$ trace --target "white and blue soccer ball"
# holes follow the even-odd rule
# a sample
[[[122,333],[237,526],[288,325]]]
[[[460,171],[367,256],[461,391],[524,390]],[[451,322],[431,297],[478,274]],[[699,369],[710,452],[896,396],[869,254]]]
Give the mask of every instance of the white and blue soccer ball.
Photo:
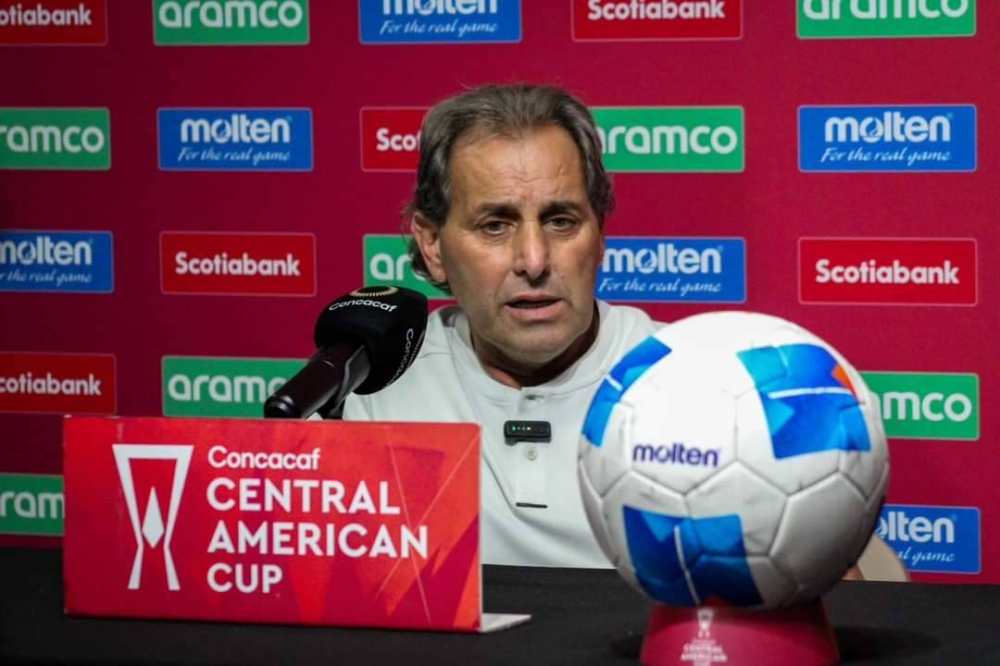
[[[876,400],[857,371],[828,343],[794,323],[759,313],[730,311],[699,314],[667,326],[629,351],[604,378],[586,416],[579,452],[579,482],[588,519],[601,548],[627,582],[654,601],[675,607],[717,603],[748,607],[778,607],[811,601],[836,583],[855,562],[871,537],[886,492],[889,469],[886,440]]]

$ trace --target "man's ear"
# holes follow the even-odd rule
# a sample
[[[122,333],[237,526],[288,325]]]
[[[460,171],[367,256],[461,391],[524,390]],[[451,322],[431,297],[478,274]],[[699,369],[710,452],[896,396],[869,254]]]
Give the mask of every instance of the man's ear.
[[[443,283],[447,282],[447,277],[441,260],[440,243],[440,229],[421,214],[415,213],[411,221],[411,232],[421,252],[430,275],[435,281]]]

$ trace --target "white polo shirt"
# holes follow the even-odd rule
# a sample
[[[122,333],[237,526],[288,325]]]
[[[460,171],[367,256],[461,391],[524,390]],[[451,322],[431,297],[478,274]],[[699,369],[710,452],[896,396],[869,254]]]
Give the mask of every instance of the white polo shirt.
[[[600,324],[596,341],[579,361],[559,377],[543,385],[516,389],[501,384],[486,375],[473,351],[467,318],[458,307],[441,308],[430,315],[424,341],[414,365],[396,382],[380,392],[366,396],[349,395],[342,418],[352,420],[440,422],[473,422],[482,425],[481,517],[480,521],[482,562],[486,564],[603,568],[612,566],[598,546],[585,515],[577,480],[577,452],[584,417],[601,379],[624,354],[662,326],[636,307],[612,306],[598,300]],[[551,442],[507,442],[503,436],[503,423],[508,420],[547,420],[553,429]]]

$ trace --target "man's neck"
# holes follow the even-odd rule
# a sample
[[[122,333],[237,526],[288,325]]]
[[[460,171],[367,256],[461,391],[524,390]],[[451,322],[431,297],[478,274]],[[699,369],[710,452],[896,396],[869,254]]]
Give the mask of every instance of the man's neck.
[[[475,354],[486,374],[499,383],[517,389],[544,384],[560,376],[576,363],[592,346],[597,339],[600,323],[599,311],[595,302],[591,324],[588,329],[574,340],[567,349],[553,359],[533,367],[526,367],[523,363],[514,361],[495,348],[485,343],[470,330],[470,336]]]

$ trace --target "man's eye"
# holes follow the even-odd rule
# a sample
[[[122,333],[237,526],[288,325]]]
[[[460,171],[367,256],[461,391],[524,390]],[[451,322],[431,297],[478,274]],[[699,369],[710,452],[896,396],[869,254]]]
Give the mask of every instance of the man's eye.
[[[484,223],[480,228],[487,233],[492,234],[499,234],[503,232],[505,226],[504,222],[497,220],[492,220]]]
[[[569,218],[554,218],[550,221],[550,225],[559,230],[568,230],[574,227],[576,223],[576,220]]]

